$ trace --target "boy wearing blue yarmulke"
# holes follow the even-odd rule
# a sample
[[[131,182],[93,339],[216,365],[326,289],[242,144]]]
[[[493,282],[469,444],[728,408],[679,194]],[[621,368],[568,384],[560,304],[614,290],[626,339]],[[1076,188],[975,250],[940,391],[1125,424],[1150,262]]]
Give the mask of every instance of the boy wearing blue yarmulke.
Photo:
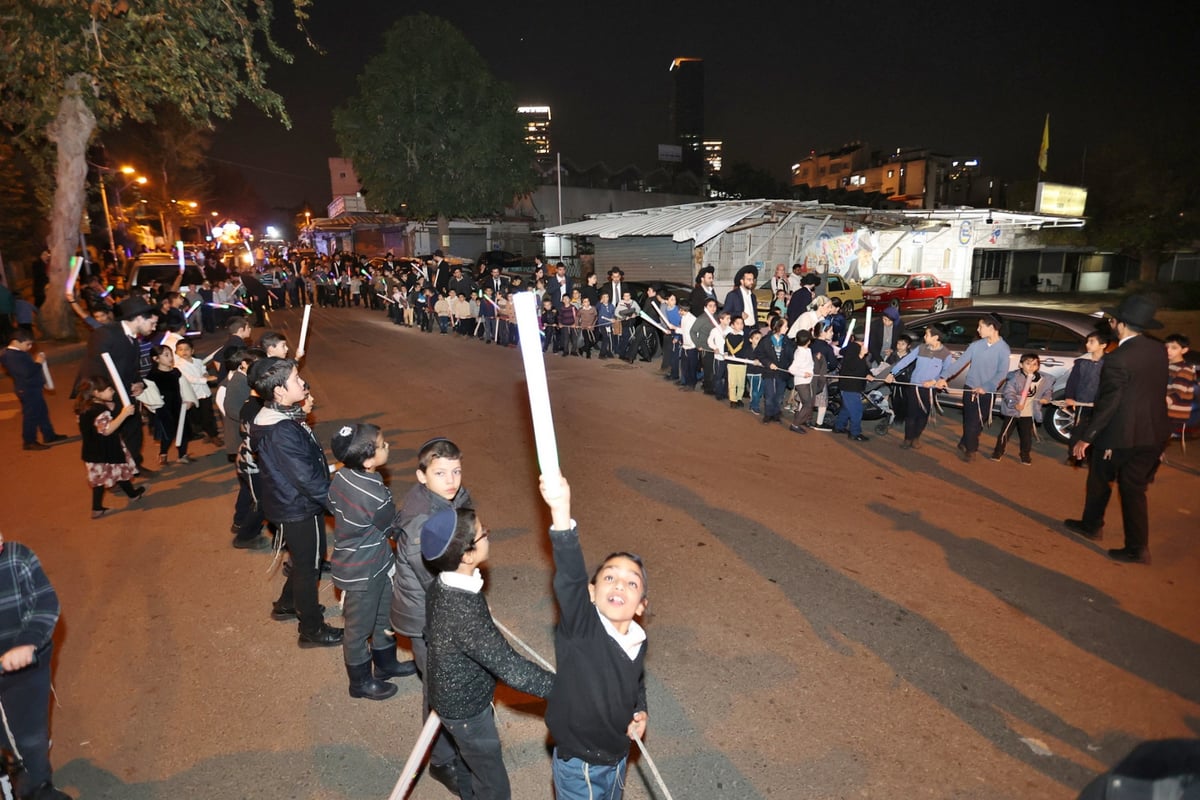
[[[444,730],[451,736],[465,770],[458,773],[459,794],[483,800],[510,800],[511,790],[496,727],[492,702],[497,678],[519,690],[543,699],[551,692],[554,676],[516,653],[496,627],[481,591],[483,582],[479,569],[489,555],[488,533],[472,508],[445,509],[430,516],[421,530],[421,555],[432,572],[438,575],[428,590],[424,640],[428,646],[426,678],[431,708],[440,715]]]

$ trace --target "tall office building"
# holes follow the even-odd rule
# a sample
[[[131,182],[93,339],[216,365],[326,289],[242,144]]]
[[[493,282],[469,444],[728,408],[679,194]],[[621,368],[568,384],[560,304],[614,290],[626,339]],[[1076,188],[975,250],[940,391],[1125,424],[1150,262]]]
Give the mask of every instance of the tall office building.
[[[536,106],[519,106],[517,110],[522,122],[525,133],[525,140],[533,150],[538,161],[544,161],[549,160],[552,152],[551,147],[551,122],[552,118],[550,106],[544,105]]]
[[[720,173],[723,167],[723,142],[720,140],[705,140],[703,143],[704,157],[707,176],[716,175]]]
[[[682,167],[691,171],[698,176],[706,175],[704,144],[704,74],[702,58],[681,57],[673,60],[670,67],[674,82],[674,93],[671,112],[676,139],[682,150]]]

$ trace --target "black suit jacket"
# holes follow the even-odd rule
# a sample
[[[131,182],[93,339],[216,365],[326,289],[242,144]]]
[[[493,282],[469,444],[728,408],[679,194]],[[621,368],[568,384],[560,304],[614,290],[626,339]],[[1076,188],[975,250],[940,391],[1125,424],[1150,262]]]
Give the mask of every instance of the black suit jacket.
[[[573,283],[570,277],[565,277],[565,283],[560,285],[556,276],[551,276],[546,282],[546,296],[551,300],[553,309],[561,309],[564,297],[569,301],[574,287]],[[561,287],[565,284],[565,294]],[[617,301],[613,301],[614,306]]]
[[[882,314],[872,319],[869,335],[868,347],[870,356],[874,361],[879,362],[884,360],[882,353],[883,339],[883,329]],[[890,349],[895,350],[894,343],[899,336],[907,332],[902,321],[892,324],[893,335]],[[861,339],[861,332],[859,338]]]
[[[1081,440],[1105,450],[1141,447],[1163,447],[1171,434],[1166,405],[1166,389],[1168,382],[1168,363],[1164,346],[1139,334],[1127,341],[1105,357],[1102,363],[1098,394],[1092,416]]]
[[[699,318],[703,316],[705,311],[704,304],[709,296],[701,286],[696,285],[693,289],[689,298],[689,303],[688,307],[692,314]],[[716,294],[714,289],[713,297],[717,300],[717,312],[722,310],[721,300]]]
[[[95,329],[91,332],[88,343],[87,354],[80,368],[79,378],[108,377],[109,373],[100,354],[108,352],[128,394],[131,390],[133,384],[141,381],[139,366],[139,346],[128,338],[120,322],[114,322]]]

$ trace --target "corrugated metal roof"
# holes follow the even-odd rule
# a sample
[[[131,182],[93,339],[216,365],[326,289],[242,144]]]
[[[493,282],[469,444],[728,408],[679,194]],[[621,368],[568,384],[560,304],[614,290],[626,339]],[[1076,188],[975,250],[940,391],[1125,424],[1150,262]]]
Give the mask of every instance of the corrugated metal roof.
[[[761,213],[770,201],[745,201],[741,202],[702,203],[602,214],[577,222],[545,229],[544,233],[567,235],[588,235],[611,239],[627,236],[671,236],[676,242],[695,241],[699,244],[708,241],[731,226],[756,213]]]
[[[930,210],[875,209],[807,201],[758,199],[754,200],[718,201],[592,215],[588,219],[544,229],[541,233],[559,235],[595,236],[604,239],[615,239],[625,236],[671,236],[675,242],[695,241],[699,246],[748,218],[770,218],[781,222],[789,213],[819,219],[828,217],[843,223],[875,229],[892,228],[911,228],[921,225],[947,226],[959,221],[974,221],[1023,228],[1081,226],[1084,220],[990,209],[963,208]]]
[[[310,223],[311,227],[319,231],[348,230],[355,226],[377,226],[402,224],[406,221],[402,218],[394,215],[374,213],[350,213],[339,215],[333,218],[313,218]]]

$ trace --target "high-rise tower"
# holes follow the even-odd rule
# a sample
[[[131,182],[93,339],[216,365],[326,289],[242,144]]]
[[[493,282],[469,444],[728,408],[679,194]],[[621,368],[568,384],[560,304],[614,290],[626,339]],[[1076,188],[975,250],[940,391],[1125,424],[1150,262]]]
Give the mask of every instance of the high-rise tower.
[[[702,58],[681,57],[673,60],[670,67],[674,80],[674,95],[671,109],[676,139],[682,150],[682,167],[691,171],[698,176],[705,176],[704,131],[704,74]]]

